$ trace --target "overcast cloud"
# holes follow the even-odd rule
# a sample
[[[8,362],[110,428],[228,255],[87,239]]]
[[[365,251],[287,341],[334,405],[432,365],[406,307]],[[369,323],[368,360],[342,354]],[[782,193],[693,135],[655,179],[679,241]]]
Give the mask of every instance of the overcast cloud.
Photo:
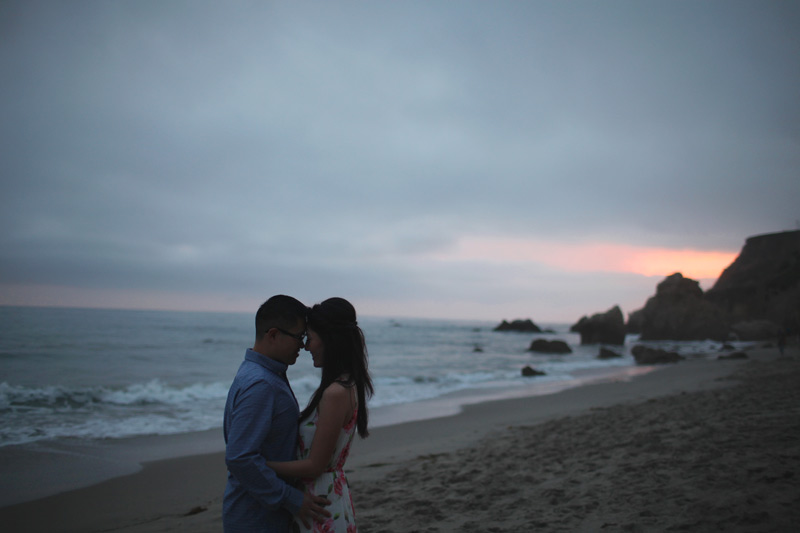
[[[570,321],[619,303],[627,313],[642,305],[661,278],[626,272],[569,271],[538,261],[441,260],[466,239],[513,239],[584,246],[605,243],[655,248],[738,252],[747,236],[797,228],[800,217],[800,4],[788,1],[264,2],[142,1],[6,1],[0,4],[0,146],[0,302],[250,310],[274,292],[290,293],[311,304],[334,294],[349,298],[366,314]]]

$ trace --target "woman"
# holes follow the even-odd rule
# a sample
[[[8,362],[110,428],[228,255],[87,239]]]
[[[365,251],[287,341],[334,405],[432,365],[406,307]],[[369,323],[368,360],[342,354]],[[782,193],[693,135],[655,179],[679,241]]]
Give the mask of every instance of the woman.
[[[356,532],[353,507],[348,484],[343,469],[355,431],[364,439],[368,434],[366,400],[374,392],[368,370],[367,353],[363,333],[357,324],[355,308],[343,298],[331,298],[311,307],[307,320],[307,338],[305,349],[311,353],[315,367],[322,369],[321,383],[300,416],[300,425],[298,443],[298,460],[289,462],[268,462],[281,477],[301,479],[306,492],[327,497],[332,503],[325,508],[332,514],[324,523],[314,523],[311,528],[296,519],[292,531]]]

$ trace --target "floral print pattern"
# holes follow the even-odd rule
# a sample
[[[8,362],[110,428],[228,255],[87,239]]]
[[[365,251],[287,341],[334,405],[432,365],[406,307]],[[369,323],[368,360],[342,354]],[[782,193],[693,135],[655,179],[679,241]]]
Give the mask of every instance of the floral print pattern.
[[[331,512],[331,516],[323,523],[314,523],[311,529],[306,528],[300,520],[294,520],[292,527],[293,532],[301,533],[305,532],[320,533],[357,533],[352,499],[344,470],[344,466],[356,431],[357,409],[354,409],[352,417],[340,433],[333,456],[327,470],[316,479],[310,479],[302,480],[304,490],[313,494],[325,496],[332,503],[325,508]],[[316,431],[319,411],[315,411],[311,419],[301,423],[299,430],[298,443],[298,459],[306,459],[310,453],[310,447]]]

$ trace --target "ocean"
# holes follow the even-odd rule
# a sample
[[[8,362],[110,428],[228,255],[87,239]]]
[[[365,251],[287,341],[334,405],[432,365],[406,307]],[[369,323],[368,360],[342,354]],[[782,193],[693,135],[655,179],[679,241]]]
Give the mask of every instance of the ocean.
[[[227,390],[254,336],[253,314],[17,307],[0,307],[0,447],[57,440],[90,441],[150,435],[169,435],[221,428]],[[366,338],[375,393],[369,404],[372,426],[445,414],[467,403],[525,395],[546,394],[595,380],[626,379],[651,368],[637,367],[629,351],[638,338],[629,335],[618,359],[599,360],[599,346],[581,346],[578,334],[569,332],[569,324],[536,323],[553,332],[536,334],[492,331],[499,322],[408,318],[359,317]],[[319,381],[319,371],[312,366],[310,355],[302,350],[300,358],[288,375],[301,406],[305,404]],[[719,350],[718,342],[651,343],[692,357],[707,357]],[[542,355],[526,351],[534,338],[559,339],[569,343],[574,353],[563,355]],[[547,373],[543,377],[523,377],[520,370],[527,365]]]

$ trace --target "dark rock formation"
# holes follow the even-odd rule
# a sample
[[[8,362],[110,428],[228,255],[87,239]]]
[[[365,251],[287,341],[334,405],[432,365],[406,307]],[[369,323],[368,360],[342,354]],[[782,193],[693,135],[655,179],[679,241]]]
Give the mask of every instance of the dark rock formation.
[[[627,332],[639,332],[642,340],[701,340],[705,339],[724,340],[731,337],[747,340],[764,340],[777,337],[780,330],[791,335],[800,332],[800,230],[748,237],[737,259],[725,270],[712,288],[704,294],[696,281],[674,274],[658,285],[656,295],[649,299],[643,309],[630,313],[627,326]]]
[[[643,314],[643,309],[631,312],[628,316],[628,320],[626,324],[626,333],[636,334],[640,334],[643,322],[644,315]]]
[[[745,341],[751,341],[775,338],[779,337],[781,333],[781,327],[774,323],[768,320],[753,320],[749,321],[736,322],[731,328],[733,334],[738,340]]]
[[[506,331],[529,332],[537,333],[542,331],[531,319],[520,320],[522,319],[516,319],[509,323],[505,320],[500,324],[494,328],[494,331]]]
[[[637,364],[644,365],[660,364],[675,363],[684,359],[684,357],[675,352],[669,352],[665,350],[655,348],[651,348],[643,345],[636,345],[630,350]]]
[[[706,294],[706,299],[725,310],[730,316],[731,323],[758,320],[767,320],[796,334],[800,318],[798,304],[800,300],[800,230],[755,236],[746,239],[745,244],[738,257],[720,276],[713,287]]]
[[[648,300],[640,315],[641,340],[700,340],[711,339],[721,341],[727,339],[730,329],[726,312],[704,298],[703,292],[697,281],[684,277],[679,272],[668,277],[657,286],[656,294]]]
[[[622,357],[622,355],[612,350],[605,348],[600,348],[600,352],[596,359],[609,359]]]
[[[570,329],[570,331],[580,333],[581,340],[581,344],[602,344],[623,345],[625,340],[625,324],[623,315],[619,306],[615,306],[604,313],[599,313],[595,314],[590,317],[584,316],[574,325]]]
[[[553,340],[537,339],[532,342],[528,350],[541,353],[559,354],[566,353],[571,353],[572,351],[566,342],[558,340]]]
[[[539,376],[546,375],[546,373],[542,371],[536,370],[529,366],[526,366],[521,369],[522,376],[529,377]]]

